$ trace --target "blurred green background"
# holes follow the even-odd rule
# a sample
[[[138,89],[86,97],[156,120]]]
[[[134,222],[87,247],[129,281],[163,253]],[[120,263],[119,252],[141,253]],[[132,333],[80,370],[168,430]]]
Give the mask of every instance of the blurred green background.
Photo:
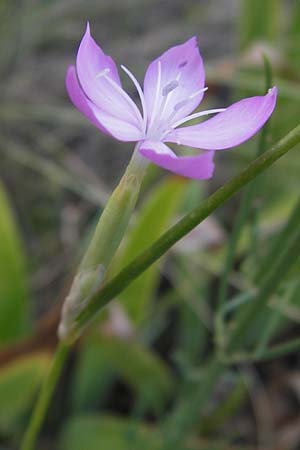
[[[0,120],[0,444],[3,449],[16,449],[40,384],[49,366],[50,356],[55,344],[61,301],[103,205],[125,168],[133,146],[118,142],[102,134],[75,109],[67,97],[64,82],[67,65],[74,63],[78,45],[89,19],[95,40],[120,64],[125,64],[141,80],[150,61],[169,47],[196,35],[206,67],[208,92],[201,108],[225,107],[241,97],[263,94],[266,90],[266,58],[271,69],[272,83],[279,87],[278,105],[269,125],[266,139],[268,147],[300,122],[300,2],[295,0],[164,0],[22,0],[0,0],[0,67],[1,87]],[[42,432],[40,448],[67,450],[168,450],[170,427],[164,428],[173,407],[201,383],[201,368],[213,349],[212,333],[215,303],[223,269],[228,237],[233,227],[240,199],[239,195],[202,224],[121,294],[76,346],[64,372]],[[295,354],[267,363],[239,365],[224,371],[208,403],[189,419],[193,427],[179,436],[176,450],[211,450],[263,448],[273,450],[297,449],[300,444],[299,388],[300,378],[299,356]],[[118,270],[155,239],[178,218],[255,157],[260,140],[259,135],[241,147],[216,155],[216,176],[208,182],[189,181],[150,167],[143,188],[141,201],[114,269]],[[294,151],[255,182],[255,192],[247,224],[243,229],[229,280],[229,296],[233,297],[255,287],[260,267],[299,196],[300,156]],[[267,323],[270,330],[268,341],[291,338],[300,332],[299,259],[276,294],[283,300],[265,312],[265,321],[258,326],[258,335]],[[138,98],[129,81],[124,77],[124,85],[133,98]]]

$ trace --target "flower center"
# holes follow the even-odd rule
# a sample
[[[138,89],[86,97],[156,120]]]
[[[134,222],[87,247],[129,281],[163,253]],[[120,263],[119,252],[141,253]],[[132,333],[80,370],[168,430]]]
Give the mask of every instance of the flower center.
[[[161,61],[157,62],[157,72],[156,87],[151,116],[150,120],[148,120],[148,112],[145,97],[142,89],[139,83],[133,74],[124,65],[120,66],[133,82],[138,92],[141,101],[143,116],[141,114],[136,105],[132,102],[135,109],[135,113],[140,123],[142,132],[145,139],[160,141],[164,140],[169,133],[173,131],[177,127],[193,119],[210,114],[226,111],[224,108],[218,109],[214,109],[198,112],[184,117],[176,121],[176,114],[183,108],[196,98],[195,97],[209,89],[206,87],[200,89],[189,95],[184,99],[176,103],[168,115],[166,113],[166,109],[175,90],[180,87],[181,72],[173,79],[163,86],[161,86]],[[122,95],[127,99],[128,95],[109,75],[110,69],[106,68],[96,75],[96,78],[104,78]]]

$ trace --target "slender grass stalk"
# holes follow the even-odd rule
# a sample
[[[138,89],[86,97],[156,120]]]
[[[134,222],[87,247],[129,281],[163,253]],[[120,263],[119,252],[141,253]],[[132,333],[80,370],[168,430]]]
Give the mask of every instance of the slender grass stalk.
[[[258,267],[257,272],[254,278],[255,283],[260,284],[265,274],[269,269],[271,267],[275,257],[281,252],[281,248],[285,246],[285,244],[288,240],[293,232],[300,227],[300,197],[296,203],[289,217],[281,231],[276,238],[268,253],[262,260]]]
[[[254,197],[257,191],[257,184],[252,182],[247,187],[242,197],[240,205],[230,236],[225,259],[224,270],[222,275],[218,292],[218,308],[220,313],[227,296],[228,286],[228,281],[234,262],[234,258],[241,233],[247,221],[253,202]],[[263,128],[260,133],[258,143],[256,154],[257,158],[265,151],[267,138],[270,122],[268,122]],[[263,56],[265,72],[265,89],[268,89],[272,84],[272,76],[270,64],[266,56]]]
[[[261,181],[260,176],[256,181],[256,183],[251,183],[248,190],[252,191],[252,197],[249,203],[249,212],[252,208],[252,213],[249,217],[250,232],[251,246],[251,256],[255,261],[259,261],[259,251],[258,232],[259,212],[262,207],[258,205],[254,206],[255,197],[257,193],[261,192]],[[258,143],[256,156],[260,156],[267,148],[267,142],[272,121],[271,118],[263,128],[260,133]],[[265,80],[265,88],[266,90],[273,85],[272,68],[271,64],[267,56],[264,53],[263,56]]]
[[[65,362],[69,352],[69,346],[61,341],[58,346],[54,355],[52,363],[49,372],[44,381],[32,416],[29,425],[23,438],[20,450],[32,450],[36,441],[36,437],[40,429],[45,416],[53,393]]]
[[[273,262],[272,269],[267,275],[262,283],[258,293],[252,301],[246,305],[236,319],[236,325],[230,337],[227,351],[232,352],[242,346],[251,326],[260,313],[265,307],[270,297],[276,290],[281,280],[299,256],[300,252],[300,228],[298,228],[290,238],[288,242],[281,252],[278,258]]]
[[[238,351],[232,355],[228,357],[223,358],[224,364],[230,364],[255,363],[262,362],[281,357],[283,357],[289,354],[300,350],[300,338],[295,338],[288,341],[271,347],[260,353],[254,352],[240,352]]]
[[[267,350],[263,353],[248,355],[247,356],[247,362],[258,362],[272,359],[281,357],[293,352],[298,351],[299,353],[300,347],[300,338],[295,338],[295,339],[288,341],[288,342],[277,345]]]
[[[213,357],[203,369],[203,377],[196,383],[188,383],[183,393],[171,412],[167,417],[165,421],[162,425],[162,431],[165,441],[163,450],[172,450],[180,444],[182,437],[188,435],[189,431],[194,427],[196,417],[199,417],[199,412],[209,399],[212,391],[215,386],[217,381],[223,373],[226,366],[223,362],[214,357]]]
[[[259,356],[265,353],[267,350],[269,343],[277,329],[280,324],[282,317],[282,313],[279,309],[275,309],[270,312],[270,314],[267,319],[258,342],[256,349],[254,353],[255,355]],[[286,295],[281,299],[280,298],[281,304],[281,308],[293,302],[294,299],[298,299],[299,295],[299,291],[300,285],[299,281],[295,282],[289,289]]]
[[[217,316],[222,313],[222,308],[225,302],[227,296],[228,290],[228,283],[229,277],[233,267],[234,262],[234,258],[238,244],[241,233],[245,225],[249,215],[249,212],[255,192],[253,188],[253,182],[244,193],[241,202],[236,218],[234,220],[234,225],[229,238],[225,259],[224,268],[219,287],[217,300],[218,304],[218,309]],[[218,329],[216,326],[217,335],[218,337]],[[220,337],[219,335],[218,341]]]
[[[187,234],[227,200],[275,162],[289,151],[300,142],[300,124],[282,139],[268,151],[255,160],[245,169],[226,183],[169,229],[155,242],[139,255],[113,278],[103,285],[101,289],[93,295],[89,303],[76,318],[78,328],[81,329],[85,326],[98,314],[100,310],[142,273],[164,254],[178,241]]]

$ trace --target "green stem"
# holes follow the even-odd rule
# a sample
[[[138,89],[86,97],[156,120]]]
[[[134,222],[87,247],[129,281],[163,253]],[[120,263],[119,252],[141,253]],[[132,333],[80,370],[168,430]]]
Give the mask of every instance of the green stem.
[[[300,141],[300,124],[289,133],[273,147],[254,161],[244,170],[241,173],[234,177],[185,216],[176,224],[164,233],[158,240],[139,255],[118,274],[104,285],[99,291],[94,294],[89,303],[78,315],[76,319],[78,328],[80,329],[93,319],[100,310],[142,273],[165,253],[178,241],[211,214],[215,210],[238,191],[290,150]]]
[[[57,348],[48,374],[44,381],[37,401],[28,426],[23,438],[21,445],[20,450],[33,450],[35,445],[36,440],[45,416],[54,390],[70,348],[66,343],[60,343]]]

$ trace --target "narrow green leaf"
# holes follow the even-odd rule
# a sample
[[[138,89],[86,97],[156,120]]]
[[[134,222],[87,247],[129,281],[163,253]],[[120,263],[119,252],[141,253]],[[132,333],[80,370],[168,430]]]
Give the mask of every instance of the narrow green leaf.
[[[253,206],[255,196],[259,190],[258,185],[260,177],[247,186],[242,196],[238,211],[236,216],[234,222],[229,240],[225,259],[224,268],[220,283],[218,294],[218,302],[219,308],[222,308],[227,296],[229,276],[234,264],[236,253],[242,232],[249,218],[251,210]],[[260,132],[258,144],[256,152],[256,156],[260,156],[266,149],[267,138],[270,122],[268,122]],[[272,76],[270,64],[266,56],[264,56],[265,78],[265,90],[271,85]],[[252,217],[251,229],[252,229],[251,235],[254,236],[255,222]],[[252,250],[255,246],[254,243],[252,238],[251,246]]]
[[[30,316],[30,311],[28,285],[25,267],[25,258],[19,235],[13,214],[10,208],[7,196],[1,183],[0,184],[0,234],[1,238],[0,253],[0,345],[9,342],[13,341],[24,335],[29,330]]]

